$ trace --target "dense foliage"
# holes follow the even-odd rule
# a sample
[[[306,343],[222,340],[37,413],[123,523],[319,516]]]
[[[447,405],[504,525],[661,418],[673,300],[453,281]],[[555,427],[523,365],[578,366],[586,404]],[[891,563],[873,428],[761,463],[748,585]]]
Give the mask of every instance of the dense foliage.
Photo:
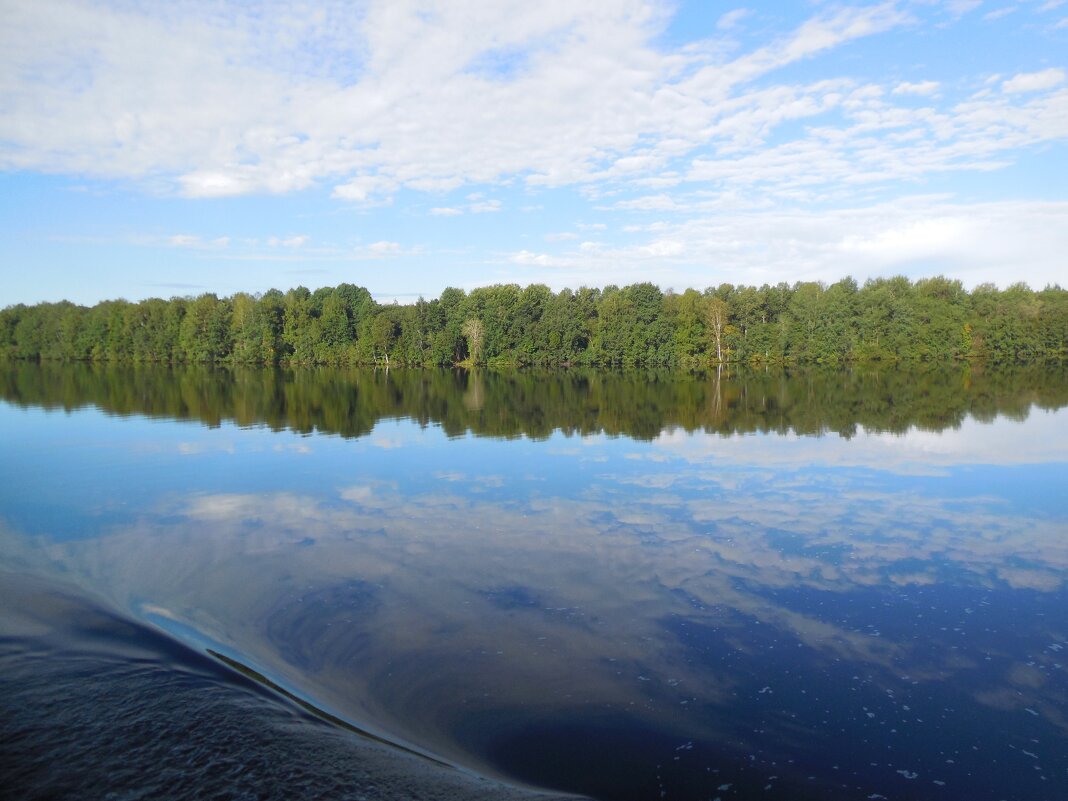
[[[1064,358],[1068,349],[1068,292],[1056,286],[1037,292],[1020,283],[1003,290],[984,284],[967,293],[960,282],[939,277],[912,282],[902,277],[870,280],[862,286],[848,278],[829,286],[820,283],[751,287],[726,284],[700,292],[665,293],[651,283],[554,293],[545,285],[497,285],[474,290],[446,289],[438,299],[405,305],[380,305],[365,288],[347,284],[311,291],[303,288],[221,298],[209,293],[193,298],[106,301],[89,308],[67,302],[11,306],[0,311],[0,354],[18,358],[133,362],[350,365],[379,363],[417,365],[484,364],[696,367],[725,362],[837,363],[852,361],[924,361],[969,358],[1015,361]]]
[[[112,414],[197,420],[216,427],[226,420],[241,426],[265,425],[276,430],[317,431],[355,438],[369,434],[382,419],[403,418],[441,427],[449,435],[544,438],[557,431],[570,435],[609,434],[649,440],[670,429],[725,434],[769,432],[815,435],[833,432],[849,437],[858,430],[904,432],[914,427],[936,431],[960,425],[968,417],[986,421],[1001,415],[1024,419],[1033,408],[1056,409],[1068,405],[1068,373],[1041,365],[986,365],[969,362],[920,365],[906,369],[889,369],[873,364],[834,368],[729,367],[704,371],[574,369],[570,370],[508,370],[325,368],[265,368],[194,365],[163,366],[104,363],[9,362],[0,366],[0,400],[23,406],[70,410],[91,405]]]

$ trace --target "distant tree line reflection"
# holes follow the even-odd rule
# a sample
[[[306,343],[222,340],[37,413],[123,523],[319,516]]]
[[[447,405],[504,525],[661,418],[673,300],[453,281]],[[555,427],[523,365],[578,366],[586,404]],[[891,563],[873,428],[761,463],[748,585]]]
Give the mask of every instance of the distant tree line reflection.
[[[914,368],[717,369],[693,373],[647,370],[526,370],[273,368],[12,362],[0,363],[0,399],[20,406],[70,410],[92,406],[111,414],[198,420],[213,427],[224,422],[306,433],[317,431],[355,438],[369,433],[382,418],[407,418],[424,425],[440,425],[448,435],[545,438],[555,431],[581,435],[602,433],[648,440],[669,429],[726,434],[756,432],[853,435],[859,428],[900,433],[912,427],[936,431],[960,425],[968,416],[985,422],[999,416],[1024,419],[1033,407],[1053,410],[1068,404],[1068,375],[1034,365],[995,368],[953,363]]]

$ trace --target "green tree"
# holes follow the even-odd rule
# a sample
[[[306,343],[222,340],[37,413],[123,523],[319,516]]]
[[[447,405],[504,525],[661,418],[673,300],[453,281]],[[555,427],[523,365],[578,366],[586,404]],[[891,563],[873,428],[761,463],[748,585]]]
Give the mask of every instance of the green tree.
[[[720,298],[713,295],[704,297],[701,306],[701,312],[706,330],[711,341],[711,345],[715,352],[716,363],[721,365],[724,361],[723,343],[729,319],[729,308],[726,302]]]
[[[485,331],[482,321],[476,318],[468,319],[463,325],[462,332],[467,341],[468,347],[469,359],[474,364],[482,363]]]

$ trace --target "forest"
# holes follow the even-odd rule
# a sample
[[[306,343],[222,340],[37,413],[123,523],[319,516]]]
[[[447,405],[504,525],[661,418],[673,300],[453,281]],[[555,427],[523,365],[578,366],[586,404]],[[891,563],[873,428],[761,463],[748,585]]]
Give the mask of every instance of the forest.
[[[974,360],[997,362],[1059,361],[1068,354],[1068,291],[1054,285],[1038,292],[1021,283],[1002,290],[985,283],[968,292],[959,281],[940,277],[917,280],[897,277],[867,280],[862,286],[849,277],[835,283],[803,282],[755,287],[726,284],[704,290],[664,291],[651,283],[552,292],[546,285],[495,285],[471,290],[448,288],[436,299],[385,305],[375,301],[368,290],[348,283],[311,291],[304,287],[222,297],[211,294],[139,301],[110,300],[88,307],[65,302],[9,306],[0,311],[0,356],[17,359],[138,363],[188,363],[322,365],[661,367],[692,369],[725,363],[776,364]]]

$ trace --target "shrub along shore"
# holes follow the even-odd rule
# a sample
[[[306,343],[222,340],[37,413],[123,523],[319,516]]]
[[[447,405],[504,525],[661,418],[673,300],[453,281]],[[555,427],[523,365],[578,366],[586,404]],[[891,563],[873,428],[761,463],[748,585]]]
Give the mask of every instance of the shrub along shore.
[[[1001,290],[985,283],[968,293],[959,281],[939,277],[914,281],[899,277],[858,283],[849,277],[830,285],[812,282],[755,287],[725,284],[703,291],[665,292],[650,283],[551,292],[545,285],[495,285],[470,291],[448,288],[438,298],[402,305],[377,303],[367,289],[347,284],[310,291],[304,288],[219,298],[215,294],[139,301],[109,300],[88,308],[68,302],[10,306],[0,311],[0,355],[21,359],[119,362],[447,366],[483,364],[505,366],[652,366],[692,368],[725,363],[839,363],[859,361],[928,361],[966,359],[1021,362],[1064,359],[1068,351],[1068,291],[1054,286],[1037,292],[1020,283]]]

